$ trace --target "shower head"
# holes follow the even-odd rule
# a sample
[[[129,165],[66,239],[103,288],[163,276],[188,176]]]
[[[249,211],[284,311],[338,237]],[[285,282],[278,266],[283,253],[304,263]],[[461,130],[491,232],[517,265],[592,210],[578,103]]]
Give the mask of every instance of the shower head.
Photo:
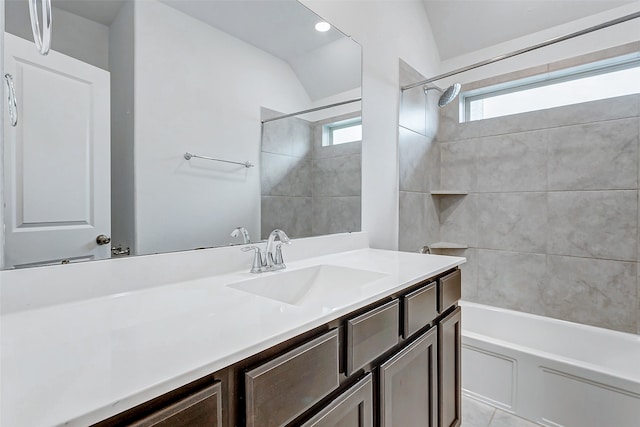
[[[458,95],[461,89],[461,83],[455,83],[447,88],[444,92],[439,99],[438,104],[439,107],[444,107],[455,99]]]
[[[426,86],[424,88],[425,95],[429,90],[434,89],[438,91],[442,94],[438,101],[438,106],[441,108],[447,105],[455,99],[458,95],[461,89],[461,83],[455,83],[447,88],[445,91],[434,85],[430,87]]]

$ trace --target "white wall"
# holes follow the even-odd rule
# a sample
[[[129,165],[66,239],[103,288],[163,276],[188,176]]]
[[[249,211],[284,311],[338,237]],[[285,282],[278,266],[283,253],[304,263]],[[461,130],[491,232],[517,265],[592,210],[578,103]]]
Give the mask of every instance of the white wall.
[[[5,225],[4,218],[4,125],[6,114],[4,102],[0,102],[0,268],[4,268],[4,247],[5,237],[4,229]],[[0,0],[0,35],[5,35],[4,34],[5,25],[4,0]],[[0,70],[4,71],[4,36],[0,37],[0,59]],[[0,75],[4,79],[4,73],[3,71]],[[4,101],[4,94],[2,97],[2,101]],[[4,87],[4,82],[1,83]]]
[[[442,87],[448,85],[454,81],[469,82],[557,61],[617,46],[634,41],[640,40],[640,19],[636,19],[540,49],[450,78],[438,84]],[[588,28],[625,15],[640,11],[640,0],[630,4],[532,34],[446,60],[441,63],[440,74],[540,43],[550,39]]]
[[[296,111],[309,106],[309,98],[289,66],[284,62],[161,3],[148,1],[136,4],[135,25],[135,150],[136,234],[137,253],[159,252],[205,246],[232,240],[228,235],[234,227],[244,225],[254,237],[259,235],[260,219],[260,172],[258,167],[249,168],[196,159],[188,161],[182,157],[186,151],[202,155],[259,164],[260,142],[260,106],[282,111]]]
[[[53,6],[52,11],[53,30],[52,35],[52,50],[62,53],[103,69],[109,70],[109,27],[79,16]],[[6,1],[6,31],[22,38],[33,41],[29,15],[28,1]]]
[[[394,249],[398,248],[398,119],[399,89],[399,57],[425,75],[434,75],[438,71],[439,57],[424,8],[420,1],[383,1],[379,0],[361,1],[301,0],[305,5],[349,35],[363,47],[363,92],[362,115],[363,119],[362,172],[362,230],[369,232],[372,247]]]

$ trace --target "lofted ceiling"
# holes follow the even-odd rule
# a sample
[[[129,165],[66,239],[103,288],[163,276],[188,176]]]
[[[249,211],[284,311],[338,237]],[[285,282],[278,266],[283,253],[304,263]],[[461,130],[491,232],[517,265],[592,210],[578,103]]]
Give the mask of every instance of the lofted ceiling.
[[[313,30],[314,24],[322,20],[307,8],[294,1],[288,0],[246,0],[240,1],[230,0],[159,0],[164,3],[186,14],[204,22],[289,62],[300,56],[329,44],[344,37],[342,33],[334,28],[323,34]],[[107,26],[111,24],[124,0],[54,0],[54,6]],[[211,5],[215,1],[215,8]]]
[[[315,24],[322,19],[305,7],[294,1],[288,0],[245,0],[241,1],[229,0],[216,0],[214,8],[207,1],[197,0],[159,0],[166,4],[263,50],[288,62],[300,56],[344,37],[344,35],[333,27],[325,33],[319,33],[313,29]]]
[[[332,27],[329,31],[321,33],[314,30],[314,25],[322,19],[298,1],[291,0],[158,0],[169,6],[233,36],[287,62],[296,74],[312,100],[317,100],[359,87],[361,75],[360,65],[361,55],[359,46],[338,30]],[[111,25],[123,3],[130,0],[53,0],[53,6],[107,26]],[[7,0],[11,2],[21,2],[26,4],[26,0]]]
[[[638,0],[422,0],[431,26],[441,59],[445,60],[553,27],[627,4],[636,2]]]

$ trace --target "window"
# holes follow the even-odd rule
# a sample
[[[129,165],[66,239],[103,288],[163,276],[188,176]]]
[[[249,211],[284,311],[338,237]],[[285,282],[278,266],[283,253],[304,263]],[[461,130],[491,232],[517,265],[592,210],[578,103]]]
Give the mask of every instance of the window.
[[[350,119],[331,123],[323,126],[323,138],[322,145],[325,146],[335,145],[360,141],[362,140],[362,128],[361,117]]]
[[[462,94],[461,98],[464,108],[464,115],[461,121],[472,121],[509,115],[592,101],[626,95],[640,93],[640,61],[636,54],[597,63],[551,73],[545,75],[472,91]]]

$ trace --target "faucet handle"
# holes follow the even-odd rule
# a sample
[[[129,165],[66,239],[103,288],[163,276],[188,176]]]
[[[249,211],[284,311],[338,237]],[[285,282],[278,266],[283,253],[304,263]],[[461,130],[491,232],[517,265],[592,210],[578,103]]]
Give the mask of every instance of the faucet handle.
[[[255,274],[263,271],[264,264],[265,264],[263,260],[261,251],[259,247],[255,246],[248,246],[240,249],[244,252],[248,252],[252,250],[254,251],[254,256],[250,272]]]
[[[275,264],[283,267],[281,268],[283,269],[287,267],[284,263],[282,253],[282,243],[276,246],[276,251]],[[290,244],[290,241],[285,243],[286,245]]]

